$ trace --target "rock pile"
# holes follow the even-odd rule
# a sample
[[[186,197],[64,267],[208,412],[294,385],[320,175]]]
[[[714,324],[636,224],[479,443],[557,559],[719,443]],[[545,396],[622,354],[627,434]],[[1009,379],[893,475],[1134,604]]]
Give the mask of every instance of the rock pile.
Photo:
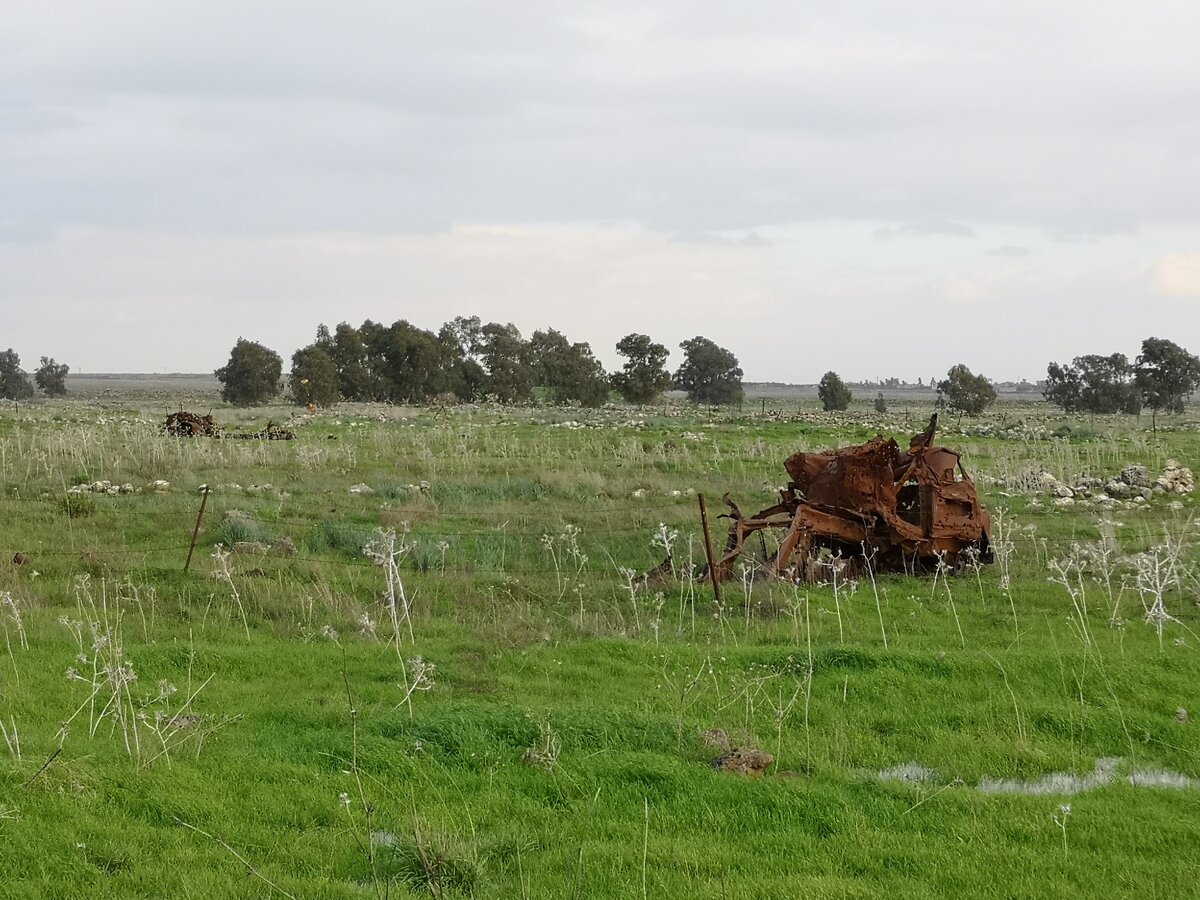
[[[116,485],[106,480],[76,485],[68,489],[67,494],[78,495],[88,493],[114,495],[135,493],[135,487],[130,483]]]
[[[1102,504],[1124,501],[1144,503],[1156,495],[1177,496],[1191,494],[1195,489],[1195,478],[1190,468],[1180,465],[1176,460],[1168,460],[1161,474],[1153,479],[1145,465],[1126,465],[1118,475],[1110,478],[1082,475],[1068,481],[1061,481],[1049,472],[1042,472],[1031,479],[1030,492],[1053,495],[1055,505],[1061,507],[1071,506],[1078,501],[1090,501]]]
[[[99,480],[89,483],[81,483],[73,486],[67,490],[67,494],[72,495],[90,494],[121,495],[140,493],[142,489],[136,487],[131,483],[116,484],[108,480]],[[171,484],[163,480],[156,480],[148,487],[152,491],[158,493],[168,492],[171,488]]]
[[[1181,494],[1191,494],[1195,488],[1195,478],[1190,468],[1182,466],[1175,460],[1168,460],[1162,474],[1155,480],[1153,487],[1156,491],[1161,490],[1166,493]]]

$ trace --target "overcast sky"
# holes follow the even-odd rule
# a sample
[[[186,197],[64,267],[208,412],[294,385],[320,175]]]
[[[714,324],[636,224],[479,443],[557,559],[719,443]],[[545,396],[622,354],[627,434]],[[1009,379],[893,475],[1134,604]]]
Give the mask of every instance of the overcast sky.
[[[0,345],[13,345],[28,365],[45,353],[84,371],[212,371],[240,334],[289,354],[312,339],[318,322],[407,319],[430,329],[458,313],[563,331],[614,364],[613,343],[632,330],[669,344],[703,333],[736,352],[749,380],[811,382],[832,367],[849,379],[932,376],[961,361],[994,378],[1041,377],[1049,360],[1117,350],[1134,355],[1143,336],[1158,335],[1200,349],[1200,3],[1036,0],[836,3],[616,0],[593,3],[462,0],[314,3],[298,0],[7,3],[0,46]]]

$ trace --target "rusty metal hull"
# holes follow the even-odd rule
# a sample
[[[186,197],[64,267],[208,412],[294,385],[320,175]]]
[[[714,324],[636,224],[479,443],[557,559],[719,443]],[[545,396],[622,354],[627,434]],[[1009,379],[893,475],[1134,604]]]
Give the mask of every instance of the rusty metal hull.
[[[295,433],[290,430],[277,426],[270,421],[265,429],[255,432],[224,431],[214,420],[211,414],[203,416],[184,411],[167,415],[163,428],[168,435],[179,437],[198,437],[221,438],[236,440],[250,440],[289,441],[295,439]]]
[[[729,578],[738,562],[758,550],[758,566],[773,574],[801,581],[826,581],[834,571],[853,576],[869,566],[873,571],[918,572],[944,565],[955,569],[966,559],[990,563],[990,517],[955,451],[932,445],[937,423],[935,414],[926,432],[913,438],[906,452],[893,440],[879,435],[867,443],[826,453],[796,453],[784,463],[791,480],[776,504],[748,517],[726,494],[731,522],[725,555],[713,565],[719,579]],[[772,554],[766,542],[768,534],[777,546]],[[751,547],[751,538],[758,534],[757,548]]]
[[[164,425],[165,432],[170,435],[180,437],[219,437],[221,433],[220,426],[215,423],[211,414],[203,416],[182,410],[167,416]]]

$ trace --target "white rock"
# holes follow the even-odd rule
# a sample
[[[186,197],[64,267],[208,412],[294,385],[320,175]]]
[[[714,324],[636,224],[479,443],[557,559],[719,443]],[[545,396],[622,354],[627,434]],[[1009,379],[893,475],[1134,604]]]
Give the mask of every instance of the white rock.
[[[372,495],[376,493],[374,489],[364,483],[360,483],[351,486],[348,490],[348,493],[355,495]]]

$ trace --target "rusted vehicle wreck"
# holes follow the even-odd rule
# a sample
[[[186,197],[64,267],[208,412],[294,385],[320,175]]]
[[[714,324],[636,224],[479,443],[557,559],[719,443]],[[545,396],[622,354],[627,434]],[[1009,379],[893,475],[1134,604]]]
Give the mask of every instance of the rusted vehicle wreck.
[[[938,420],[935,413],[926,431],[912,438],[909,448],[902,452],[895,440],[879,435],[866,443],[822,453],[796,453],[784,462],[791,482],[780,493],[780,502],[751,516],[744,515],[727,493],[724,499],[732,521],[725,553],[713,566],[719,580],[730,578],[742,557],[758,557],[755,566],[772,574],[800,581],[827,581],[833,576],[853,578],[867,571],[916,573],[935,569],[939,563],[954,570],[966,560],[991,563],[990,518],[956,451],[933,445]]]
[[[163,429],[166,434],[176,437],[207,437],[216,439],[286,441],[295,440],[296,434],[269,421],[265,429],[255,432],[226,431],[215,422],[211,414],[203,416],[182,410],[166,416]]]

